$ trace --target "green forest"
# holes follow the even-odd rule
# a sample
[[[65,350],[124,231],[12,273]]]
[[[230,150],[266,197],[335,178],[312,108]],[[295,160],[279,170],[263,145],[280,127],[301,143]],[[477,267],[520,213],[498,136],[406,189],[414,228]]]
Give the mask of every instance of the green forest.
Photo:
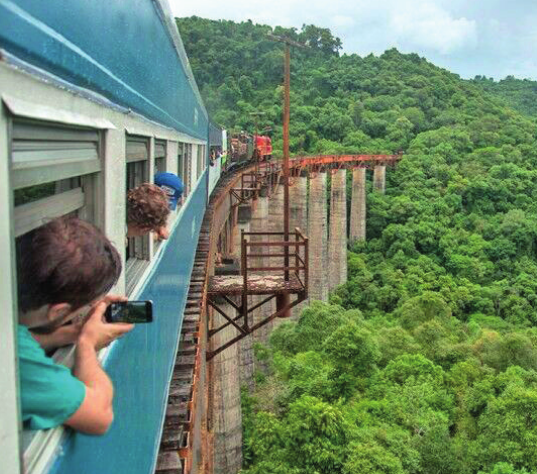
[[[299,321],[283,322],[272,332],[268,346],[257,348],[257,355],[266,369],[256,374],[256,391],[243,396],[244,438],[244,474],[537,474],[537,287],[537,200],[536,83],[509,77],[499,83],[481,76],[467,81],[412,54],[402,54],[393,48],[378,56],[342,55],[341,41],[326,29],[306,24],[301,30],[196,18],[177,19],[197,82],[213,119],[226,128],[253,131],[253,112],[265,111],[259,125],[273,128],[275,147],[281,150],[282,46],[267,39],[267,33],[285,35],[310,46],[292,51],[291,150],[293,154],[406,152],[398,167],[388,170],[386,195],[368,192],[367,242],[355,244],[348,253],[349,281],[335,290],[327,303],[316,302],[302,311]]]

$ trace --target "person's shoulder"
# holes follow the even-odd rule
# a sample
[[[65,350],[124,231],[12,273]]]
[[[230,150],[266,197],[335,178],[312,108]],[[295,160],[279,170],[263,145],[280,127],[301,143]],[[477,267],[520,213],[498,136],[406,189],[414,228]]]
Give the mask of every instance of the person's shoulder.
[[[43,349],[37,341],[31,334],[30,330],[26,326],[18,325],[18,351],[19,363],[26,361],[36,362],[47,365],[56,365],[52,358],[48,357]]]
[[[42,350],[38,342],[33,338],[29,329],[25,326],[19,324],[17,330],[18,344],[19,352],[21,348],[36,350]]]

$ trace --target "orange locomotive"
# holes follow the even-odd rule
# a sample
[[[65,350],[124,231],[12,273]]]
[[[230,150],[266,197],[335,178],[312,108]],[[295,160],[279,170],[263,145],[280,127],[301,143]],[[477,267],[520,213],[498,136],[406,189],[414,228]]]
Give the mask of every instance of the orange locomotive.
[[[259,158],[259,161],[264,161],[272,159],[272,142],[270,137],[265,135],[256,135],[252,136],[245,132],[240,132],[242,133],[232,135],[230,140],[231,162],[236,164]]]

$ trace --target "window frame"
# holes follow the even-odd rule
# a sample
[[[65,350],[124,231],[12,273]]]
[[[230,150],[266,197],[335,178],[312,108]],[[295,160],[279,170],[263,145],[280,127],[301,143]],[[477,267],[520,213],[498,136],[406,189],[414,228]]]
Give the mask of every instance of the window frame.
[[[184,153],[183,157],[184,161],[184,181],[185,189],[184,193],[185,197],[189,195],[191,190],[193,186],[192,179],[192,164],[193,144],[188,142],[184,142]]]
[[[135,135],[126,133],[125,140],[126,194],[131,189],[143,183],[153,183],[154,155],[154,138],[141,135]],[[132,293],[142,278],[149,264],[154,253],[152,238],[152,232],[142,236],[127,238],[127,242],[125,256],[125,293],[128,297]],[[132,175],[128,168],[135,168],[133,180],[129,179]],[[129,143],[138,145],[131,150],[129,157]],[[145,154],[142,153],[142,143],[145,149]],[[138,172],[139,176],[135,176]]]
[[[155,143],[154,148],[154,174],[161,172],[165,172],[168,171],[167,158],[168,145],[167,140],[163,139],[155,139],[154,142]]]
[[[185,143],[181,141],[177,142],[177,173],[179,177],[183,182],[186,187],[185,178]],[[184,194],[186,197],[186,192]]]
[[[102,228],[104,223],[104,201],[101,197],[104,175],[104,150],[105,130],[78,124],[60,123],[41,118],[36,119],[10,114],[6,120],[9,128],[8,151],[8,162],[11,184],[9,191],[12,195],[13,237],[13,244],[16,249],[16,238],[21,236],[43,225],[47,220],[76,212],[80,218]],[[95,149],[98,163],[86,157],[77,160],[47,159],[28,160],[24,163],[15,159],[14,155],[21,152],[23,142],[38,138],[46,142],[46,134],[31,134],[31,126],[53,132],[47,138],[55,138],[60,142],[67,136],[74,138],[79,131],[81,136],[96,136]],[[25,473],[44,472],[49,468],[58,444],[64,436],[65,429],[61,426],[50,430],[21,430],[21,450]],[[75,178],[80,178],[80,185],[66,191],[61,191],[49,196],[16,206],[13,197],[16,190],[44,184],[55,183],[57,191],[66,181]],[[52,357],[55,362],[72,368],[74,362],[74,346],[68,346],[55,351]],[[28,143],[27,149],[33,148],[32,153],[39,155],[38,139],[35,144]],[[28,132],[29,139],[20,138],[25,136],[24,131]],[[21,143],[14,142],[20,139]]]
[[[198,144],[197,147],[196,168],[196,180],[199,180],[203,172],[203,145]]]
[[[46,220],[77,212],[81,218],[101,227],[103,226],[104,203],[101,198],[103,182],[104,134],[102,130],[76,125],[68,125],[45,120],[35,120],[13,116],[9,116],[9,125],[11,132],[9,143],[9,157],[12,192],[34,186],[53,183],[60,188],[62,182],[76,178],[80,179],[80,186],[70,190],[56,193],[47,197],[13,207],[15,237],[18,237],[44,224]],[[50,159],[16,160],[15,155],[39,155],[38,143],[44,143],[46,148],[55,143],[62,148],[61,153],[68,157],[69,143],[73,144],[75,156],[80,143],[73,139],[77,137],[95,138],[95,157],[88,158],[91,153],[86,152],[86,157],[71,159]],[[47,150],[42,153],[47,157],[54,150]],[[36,133],[30,127],[35,127]]]

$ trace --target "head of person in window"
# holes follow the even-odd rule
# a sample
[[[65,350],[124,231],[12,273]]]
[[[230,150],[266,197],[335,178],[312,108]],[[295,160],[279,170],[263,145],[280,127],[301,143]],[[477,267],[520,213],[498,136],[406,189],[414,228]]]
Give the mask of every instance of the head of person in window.
[[[24,426],[30,429],[47,429],[62,425],[90,434],[104,434],[113,420],[113,386],[98,362],[97,352],[132,329],[131,324],[107,323],[103,318],[108,304],[117,301],[125,301],[123,297],[106,295],[118,280],[122,266],[117,250],[101,231],[91,224],[76,218],[58,218],[22,237],[18,244],[18,291],[19,323],[17,335],[21,409]],[[72,370],[56,362],[45,351],[76,342],[74,366]],[[75,323],[68,323],[80,319]]]
[[[181,201],[184,190],[184,186],[183,182],[180,177],[173,173],[167,172],[163,172],[155,174],[154,181],[157,186],[158,186],[164,191],[167,196],[170,210],[175,210],[177,206]]]
[[[145,183],[129,190],[127,197],[127,237],[135,237],[154,232],[156,238],[160,240],[168,238],[167,221],[170,211],[169,200],[167,194],[158,186],[153,184]]]

